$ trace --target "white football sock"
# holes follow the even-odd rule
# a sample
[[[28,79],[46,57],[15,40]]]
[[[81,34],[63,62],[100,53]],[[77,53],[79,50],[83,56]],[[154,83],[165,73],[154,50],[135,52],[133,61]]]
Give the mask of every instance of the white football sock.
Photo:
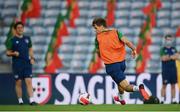
[[[176,98],[174,98],[173,97],[172,102],[176,102]]]
[[[119,98],[120,102],[122,100],[124,100],[124,94],[120,94],[119,92],[118,96],[119,94]]]
[[[34,102],[34,101],[33,97],[30,97],[29,99],[30,103]]]
[[[165,98],[166,97],[161,97],[161,102],[164,102]]]
[[[23,102],[22,98],[18,98],[18,102],[20,103],[24,103]]]
[[[133,91],[139,91],[139,87],[137,86],[133,86]]]

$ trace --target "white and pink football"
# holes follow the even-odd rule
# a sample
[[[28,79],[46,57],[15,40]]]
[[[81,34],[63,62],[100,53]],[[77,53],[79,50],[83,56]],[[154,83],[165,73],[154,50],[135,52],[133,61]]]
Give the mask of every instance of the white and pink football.
[[[90,102],[90,94],[88,93],[80,93],[79,98],[79,103],[83,105],[88,105]]]

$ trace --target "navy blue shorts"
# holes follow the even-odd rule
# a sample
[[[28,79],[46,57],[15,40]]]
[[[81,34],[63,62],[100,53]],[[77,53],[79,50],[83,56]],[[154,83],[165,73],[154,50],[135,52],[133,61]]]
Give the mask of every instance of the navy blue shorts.
[[[119,62],[111,64],[105,64],[107,75],[108,73],[117,84],[118,84],[125,79],[125,74],[124,73],[126,66],[125,61],[121,61],[123,62]]]
[[[32,64],[29,63],[31,62],[16,61],[18,62],[13,62],[12,67],[13,72],[15,80],[28,78],[32,78]]]
[[[162,76],[163,84],[168,84],[168,83],[172,84],[176,84],[177,82],[177,71],[175,67],[173,67],[166,69],[162,69]]]

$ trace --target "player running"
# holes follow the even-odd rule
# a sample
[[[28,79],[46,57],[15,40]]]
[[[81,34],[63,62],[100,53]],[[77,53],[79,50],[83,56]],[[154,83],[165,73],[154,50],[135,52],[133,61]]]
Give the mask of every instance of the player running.
[[[104,61],[107,74],[109,74],[116,83],[118,86],[119,93],[117,97],[116,95],[114,98],[114,100],[119,102],[123,105],[127,103],[125,102],[124,97],[124,91],[129,92],[141,91],[140,92],[142,96],[143,96],[145,100],[149,100],[149,96],[145,90],[143,85],[142,83],[139,87],[134,85],[128,84],[130,83],[126,80],[124,72],[126,67],[125,62],[125,58],[126,54],[125,45],[127,45],[132,51],[132,57],[135,58],[137,54],[136,51],[136,49],[132,43],[120,32],[115,29],[108,29],[106,23],[105,19],[101,18],[95,18],[92,23],[92,25],[96,32],[96,39],[95,41],[96,51],[103,61]]]

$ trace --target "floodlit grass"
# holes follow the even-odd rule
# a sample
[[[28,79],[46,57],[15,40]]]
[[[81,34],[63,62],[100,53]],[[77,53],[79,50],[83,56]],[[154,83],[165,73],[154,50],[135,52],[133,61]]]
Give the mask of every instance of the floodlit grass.
[[[142,105],[130,104],[122,106],[123,105],[112,104],[114,105],[89,105],[85,106],[79,105],[38,105],[34,106],[26,105],[19,106],[21,105],[0,105],[0,111],[19,111],[38,111],[52,111],[50,112],[57,111],[69,111],[74,112],[74,111],[78,112],[82,111],[80,112],[94,111],[92,112],[99,111],[105,112],[111,111],[109,112],[118,111],[137,111],[143,111],[147,112],[154,111],[164,111],[168,112],[172,111],[176,111],[180,112],[180,104],[159,104],[154,105],[152,104]]]

